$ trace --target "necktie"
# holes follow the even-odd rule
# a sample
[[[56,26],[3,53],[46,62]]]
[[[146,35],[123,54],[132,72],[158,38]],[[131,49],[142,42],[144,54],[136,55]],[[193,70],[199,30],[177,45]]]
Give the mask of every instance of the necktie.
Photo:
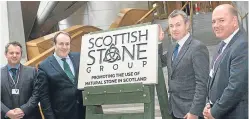
[[[67,75],[74,85],[74,76],[71,70],[69,64],[66,62],[66,58],[65,58],[60,59],[64,62],[63,63],[64,70]]]
[[[17,69],[15,68],[11,68],[10,70],[12,73],[12,78],[15,82],[16,84],[16,73]]]
[[[173,52],[173,62],[175,60],[178,54],[178,50],[180,45],[177,43]]]
[[[220,46],[217,53],[214,55],[213,60],[213,64],[217,59],[220,54],[221,54],[223,47],[227,44],[223,41],[221,41]]]
[[[213,58],[212,63],[213,68],[214,68],[218,65],[216,65],[217,60],[220,60],[218,59],[220,55],[222,52],[223,47],[227,44],[223,41],[221,41],[220,46],[217,53],[215,54]]]
[[[226,44],[224,41],[221,41],[220,47],[218,51],[218,55],[219,54],[221,53],[223,48]]]

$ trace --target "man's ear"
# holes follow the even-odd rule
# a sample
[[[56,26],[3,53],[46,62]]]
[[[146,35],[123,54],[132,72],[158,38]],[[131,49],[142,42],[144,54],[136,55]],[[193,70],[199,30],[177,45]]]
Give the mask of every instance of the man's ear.
[[[189,19],[186,23],[186,30],[189,31],[190,31],[190,23]]]
[[[239,21],[237,17],[235,16],[233,16],[233,24],[234,22],[233,26],[236,27],[239,25]]]

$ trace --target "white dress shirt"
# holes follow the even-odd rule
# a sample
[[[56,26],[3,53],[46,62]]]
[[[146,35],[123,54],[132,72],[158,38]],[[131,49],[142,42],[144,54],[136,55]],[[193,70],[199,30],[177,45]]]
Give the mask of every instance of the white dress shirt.
[[[229,43],[233,37],[239,30],[239,28],[232,33],[234,34],[232,34],[227,38],[224,40],[223,40],[226,44],[222,49],[221,53],[222,53]]]
[[[179,44],[178,53],[178,55],[182,47],[188,38],[189,38],[190,34],[191,33],[187,33],[182,39],[175,41]]]

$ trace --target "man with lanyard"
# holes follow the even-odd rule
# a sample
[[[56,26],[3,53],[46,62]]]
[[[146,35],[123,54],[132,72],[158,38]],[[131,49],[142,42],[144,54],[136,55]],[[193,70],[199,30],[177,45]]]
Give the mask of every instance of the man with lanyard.
[[[21,119],[19,118],[26,119],[41,119],[41,117],[38,106],[38,99],[39,97],[38,92],[38,88],[36,85],[36,69],[32,67],[24,66],[20,63],[21,58],[22,54],[22,48],[21,44],[15,41],[7,44],[5,48],[5,55],[7,59],[8,63],[7,65],[1,68],[1,119]]]
[[[203,113],[206,119],[248,119],[248,38],[243,28],[239,28],[238,13],[236,9],[232,6],[228,4],[224,4],[216,7],[213,12],[212,17],[212,24],[213,30],[217,38],[221,39],[221,42],[217,51],[213,58],[211,65],[211,69],[209,75],[210,76],[208,84],[208,102],[205,107]]]

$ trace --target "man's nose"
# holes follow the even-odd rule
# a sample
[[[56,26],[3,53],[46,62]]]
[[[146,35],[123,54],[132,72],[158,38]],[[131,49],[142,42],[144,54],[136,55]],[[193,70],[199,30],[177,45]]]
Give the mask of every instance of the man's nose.
[[[67,46],[68,45],[64,44],[63,43],[62,48],[66,48]]]
[[[176,29],[175,25],[174,27],[173,25],[172,30],[175,31]]]

